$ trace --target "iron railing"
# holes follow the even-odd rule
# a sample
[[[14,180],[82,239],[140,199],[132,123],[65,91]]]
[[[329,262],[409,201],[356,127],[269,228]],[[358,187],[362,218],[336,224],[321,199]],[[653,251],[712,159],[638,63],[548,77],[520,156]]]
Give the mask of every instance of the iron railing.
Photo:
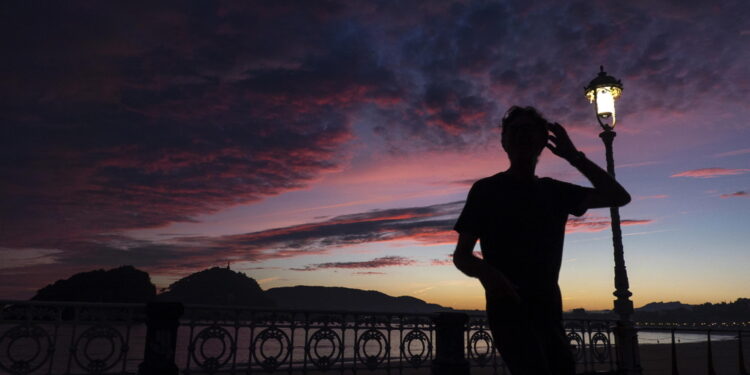
[[[117,304],[19,301],[0,301],[0,374],[100,374],[105,373],[142,374],[287,373],[318,371],[345,373],[383,369],[391,373],[404,373],[446,362],[439,354],[440,345],[458,347],[459,356],[450,360],[470,368],[483,368],[482,373],[507,374],[507,370],[494,344],[484,314],[451,314],[464,316],[454,330],[458,335],[441,336],[446,324],[434,314],[334,311],[264,310],[236,307],[187,305],[163,303],[145,304]],[[640,323],[639,332],[665,332],[671,334],[671,345],[657,345],[665,354],[668,347],[672,374],[678,375],[682,361],[690,360],[691,355],[675,336],[697,333],[705,336],[706,373],[715,374],[714,359],[717,335],[735,335],[719,345],[725,358],[727,350],[736,353],[733,372],[746,375],[742,339],[750,335],[749,330],[718,325],[677,326],[668,324],[657,325]],[[612,372],[617,371],[615,334],[616,322],[612,320],[566,319],[565,325],[566,334],[577,362],[577,373]],[[644,367],[657,365],[644,361]]]

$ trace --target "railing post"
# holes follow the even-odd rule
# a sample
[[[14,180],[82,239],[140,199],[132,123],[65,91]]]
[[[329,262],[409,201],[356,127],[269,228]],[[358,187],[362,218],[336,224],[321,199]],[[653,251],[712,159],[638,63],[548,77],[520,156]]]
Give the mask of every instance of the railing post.
[[[144,357],[143,361],[139,366],[138,375],[178,375],[178,368],[175,362],[175,355],[177,331],[179,324],[179,320],[183,313],[184,309],[182,304],[178,302],[149,302],[146,307],[146,322],[147,328]]]
[[[671,331],[671,345],[672,375],[679,375],[679,373],[677,363],[677,355],[675,339],[675,331],[674,327]]]
[[[432,365],[432,371],[433,375],[468,375],[470,372],[469,363],[465,357],[464,346],[464,332],[468,319],[468,315],[464,313],[446,312],[440,312],[434,317],[436,338],[436,355]]]
[[[739,361],[740,371],[740,375],[748,375],[747,370],[747,368],[745,368],[745,352],[743,352],[742,347],[742,330],[738,330],[740,331],[737,331],[737,343],[739,344],[740,356]]]
[[[714,367],[712,350],[711,335],[711,330],[709,329],[707,333],[707,352],[708,374],[711,375],[716,375],[715,369]]]

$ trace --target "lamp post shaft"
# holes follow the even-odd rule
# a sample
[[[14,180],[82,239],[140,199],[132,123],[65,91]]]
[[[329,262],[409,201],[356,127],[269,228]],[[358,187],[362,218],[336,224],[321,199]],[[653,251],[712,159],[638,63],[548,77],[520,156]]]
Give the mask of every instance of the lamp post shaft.
[[[633,303],[629,298],[632,294],[629,290],[629,283],[624,259],[624,255],[619,208],[611,206],[610,211],[613,240],[615,267],[615,290],[613,294],[617,297],[614,303],[614,310],[618,315],[617,326],[615,330],[617,351],[618,373],[623,374],[642,374],[638,345],[637,332],[631,319],[633,312]],[[613,152],[613,143],[616,133],[609,128],[605,129],[600,135],[605,145],[607,172],[614,178],[615,174]]]

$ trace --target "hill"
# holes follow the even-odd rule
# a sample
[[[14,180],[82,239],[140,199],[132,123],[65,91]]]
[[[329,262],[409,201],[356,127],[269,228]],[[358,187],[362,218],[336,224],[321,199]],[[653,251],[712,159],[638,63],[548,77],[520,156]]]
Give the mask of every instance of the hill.
[[[123,266],[109,270],[97,270],[78,273],[65,280],[59,280],[52,284],[41,288],[32,299],[38,301],[65,301],[88,302],[115,302],[132,303],[148,301],[156,296],[156,289],[148,274],[131,266]]]
[[[168,301],[177,301],[188,304],[226,305],[256,307],[275,307],[274,301],[267,297],[256,281],[242,273],[225,268],[214,267],[187,276],[175,282],[168,287],[166,292],[159,295],[158,299]]]
[[[664,311],[684,309],[689,310],[693,310],[693,305],[685,304],[678,301],[672,302],[652,302],[634,310],[641,312],[651,312]]]
[[[680,307],[672,309],[660,309],[648,311],[642,309],[638,309],[632,318],[637,321],[660,322],[679,322],[684,323],[707,322],[746,322],[750,321],[750,299],[746,298],[738,298],[735,302],[708,303],[693,305],[687,305],[676,302],[673,306],[681,305]]]
[[[367,311],[380,312],[398,312],[429,313],[439,311],[448,311],[453,310],[436,304],[431,304],[417,298],[408,296],[394,297],[380,292],[340,287],[306,286],[272,288],[266,291],[266,295],[275,301],[278,308],[290,309],[323,310]]]

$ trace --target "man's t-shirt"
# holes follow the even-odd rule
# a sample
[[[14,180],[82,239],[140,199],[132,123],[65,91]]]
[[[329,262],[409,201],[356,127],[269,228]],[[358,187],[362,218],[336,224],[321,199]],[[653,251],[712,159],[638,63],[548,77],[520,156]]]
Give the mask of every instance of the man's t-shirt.
[[[471,188],[463,210],[454,227],[457,232],[474,234],[479,237],[483,259],[504,273],[508,279],[518,287],[520,296],[526,303],[548,305],[554,302],[553,310],[561,309],[559,289],[557,283],[561,262],[566,222],[569,214],[580,216],[587,210],[582,205],[585,197],[592,189],[548,178],[534,178],[534,180],[523,182],[504,172],[478,180]]]

